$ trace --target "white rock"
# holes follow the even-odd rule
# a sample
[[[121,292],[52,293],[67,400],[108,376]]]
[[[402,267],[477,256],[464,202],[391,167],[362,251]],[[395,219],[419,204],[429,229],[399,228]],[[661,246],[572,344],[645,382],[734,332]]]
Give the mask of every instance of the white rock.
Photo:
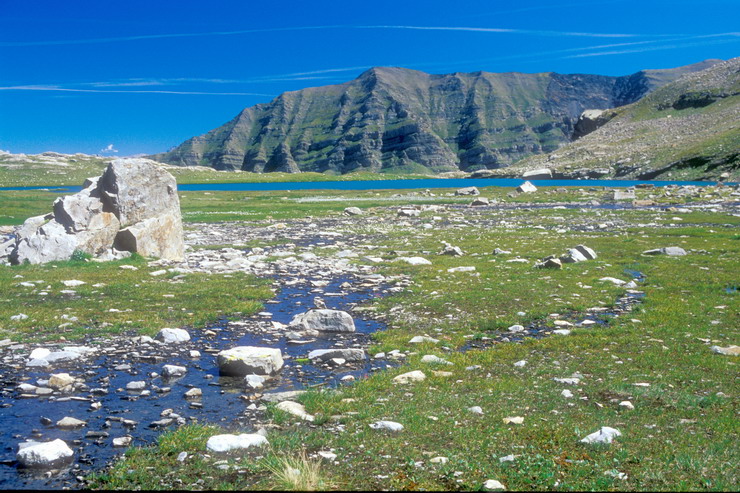
[[[471,406],[473,407],[469,407],[468,410],[469,411],[475,414],[481,415],[485,414],[480,406]]]
[[[366,359],[365,351],[362,349],[347,348],[349,349],[338,348],[330,349],[316,350],[309,352],[308,357],[311,360],[317,359],[321,361],[328,361],[335,358],[341,358],[347,361],[352,362],[362,361]]]
[[[557,329],[552,331],[555,334],[566,336],[571,334],[571,330],[567,329]]]
[[[126,389],[132,391],[137,391],[145,389],[146,385],[146,381],[131,381],[133,382],[128,382],[126,386]]]
[[[441,456],[439,456],[433,458],[429,460],[430,463],[435,464],[445,464],[449,462],[449,458]]]
[[[420,343],[431,343],[435,344],[439,342],[439,340],[431,337],[425,336],[416,336],[409,340],[409,343],[415,344]]]
[[[19,321],[28,319],[28,315],[27,315],[23,313],[19,313],[19,314],[11,316],[10,319],[12,321]]]
[[[515,333],[519,333],[524,331],[525,329],[522,325],[517,324],[510,326],[507,330],[510,332]]]
[[[589,444],[596,443],[601,443],[610,444],[614,438],[623,435],[620,431],[614,428],[608,427],[603,427],[598,431],[593,433],[580,440],[580,442]]]
[[[532,193],[537,191],[537,189],[531,182],[527,181],[526,181],[515,189],[521,193]]]
[[[313,422],[315,418],[311,414],[306,413],[305,406],[299,403],[291,401],[282,401],[276,405],[276,408],[283,411],[307,421]]]
[[[561,392],[561,396],[565,398],[571,398],[575,395],[570,391],[571,390],[565,389]]]
[[[32,441],[19,444],[19,450],[16,457],[21,466],[31,468],[49,468],[62,465],[71,461],[74,455],[74,453],[62,439],[57,439],[50,442],[34,442]]]
[[[266,438],[259,434],[242,434],[238,435],[230,434],[221,434],[210,437],[207,442],[207,449],[212,452],[223,453],[238,450],[248,449],[254,447],[260,447],[269,444]]]
[[[453,363],[446,360],[435,355],[424,355],[421,360],[422,363],[435,364],[453,365]]]
[[[387,430],[393,432],[398,432],[404,429],[402,424],[396,422],[384,420],[381,420],[374,423],[368,424],[372,429],[381,430]]]
[[[447,269],[447,272],[451,273],[460,272],[472,272],[476,270],[477,269],[473,266],[459,266],[461,267],[456,267]]]
[[[290,323],[291,328],[308,331],[314,330],[323,332],[346,333],[355,332],[356,328],[352,316],[345,311],[326,309],[313,310],[294,316]]]
[[[571,385],[577,385],[580,381],[580,379],[575,377],[570,377],[566,378],[553,378],[553,380],[559,383],[561,383]]]
[[[422,381],[426,379],[426,375],[422,371],[416,370],[396,376],[393,380],[394,383],[405,384]]]
[[[623,401],[619,403],[620,408],[621,407],[630,410],[634,410],[635,408],[633,404],[629,401]]]
[[[258,375],[251,374],[246,376],[244,380],[248,388],[255,389],[262,388],[266,379],[265,377]]]
[[[521,368],[526,366],[527,362],[526,360],[521,360],[515,363],[514,364],[515,367],[519,367]]]
[[[165,378],[174,378],[184,376],[187,372],[187,368],[182,366],[172,365],[164,365],[163,369],[162,374]]]
[[[46,348],[36,348],[30,353],[28,358],[29,360],[38,359],[44,359],[52,352],[48,349]]]
[[[483,491],[501,491],[506,489],[506,487],[501,483],[497,480],[489,479],[491,480],[487,480],[482,486]]]
[[[67,287],[75,287],[80,286],[86,284],[86,282],[78,280],[65,280],[61,282]]]
[[[186,342],[190,340],[190,335],[186,330],[177,328],[162,328],[156,336],[156,339],[162,342],[167,343],[181,343]]]
[[[243,376],[249,374],[270,375],[277,373],[283,366],[283,361],[280,349],[274,348],[247,346],[241,346],[219,352],[217,356],[217,362],[221,375]]]
[[[417,266],[420,265],[431,265],[432,262],[422,257],[399,257],[394,260],[398,262],[404,262],[408,264]]]
[[[66,373],[59,373],[50,375],[47,386],[53,389],[61,389],[75,383],[75,378],[70,375]]]
[[[606,282],[610,282],[615,285],[620,286],[625,285],[627,281],[625,281],[611,277],[604,277],[599,279],[599,281]]]
[[[82,420],[77,419],[72,417],[65,417],[60,420],[56,422],[56,426],[60,428],[77,428],[81,427],[86,426],[87,422]]]
[[[329,461],[333,461],[337,458],[337,454],[333,453],[329,451],[320,451],[316,453],[321,457]]]
[[[132,442],[132,437],[128,436],[123,436],[125,437],[118,437],[113,439],[113,446],[116,447],[129,447]]]

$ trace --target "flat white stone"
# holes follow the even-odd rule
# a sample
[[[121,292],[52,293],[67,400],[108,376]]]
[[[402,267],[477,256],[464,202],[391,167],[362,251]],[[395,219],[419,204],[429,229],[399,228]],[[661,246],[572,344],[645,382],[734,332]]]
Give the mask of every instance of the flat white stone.
[[[223,453],[238,450],[248,449],[254,447],[259,447],[270,444],[264,436],[257,434],[242,434],[238,435],[228,434],[221,434],[210,437],[207,442],[207,449],[212,452]]]
[[[368,424],[372,429],[381,430],[385,430],[393,432],[398,432],[404,429],[402,424],[396,422],[384,420],[381,420],[374,423]]]

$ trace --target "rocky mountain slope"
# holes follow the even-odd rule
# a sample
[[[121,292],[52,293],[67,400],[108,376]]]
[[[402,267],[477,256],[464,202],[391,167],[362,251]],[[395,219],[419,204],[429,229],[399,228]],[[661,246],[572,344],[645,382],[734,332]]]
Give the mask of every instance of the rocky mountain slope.
[[[448,171],[501,168],[534,154],[549,153],[570,141],[579,116],[585,109],[606,109],[632,103],[656,88],[681,76],[717,64],[717,59],[668,70],[648,70],[622,77],[576,74],[541,73],[537,74],[476,72],[437,75],[401,68],[372,68],[348,83],[286,92],[269,103],[246,108],[233,120],[201,136],[195,137],[168,152],[151,156],[161,162],[183,166],[209,166],[222,170],[347,173],[359,170],[381,172],[393,171],[438,173]]]
[[[705,179],[740,180],[740,57],[714,65],[705,70],[687,75],[654,91],[637,102],[626,106],[602,112],[588,112],[577,126],[586,135],[550,154],[530,157],[503,171],[510,176],[518,176],[527,171],[542,168],[550,168],[554,176],[563,178],[606,177],[645,179]]]

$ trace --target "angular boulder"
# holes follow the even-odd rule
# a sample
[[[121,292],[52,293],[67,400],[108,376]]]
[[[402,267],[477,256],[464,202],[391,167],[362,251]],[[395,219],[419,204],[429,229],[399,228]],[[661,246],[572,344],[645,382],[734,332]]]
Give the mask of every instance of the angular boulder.
[[[281,351],[275,348],[258,347],[250,346],[241,346],[219,352],[217,356],[217,364],[222,375],[235,376],[245,376],[250,374],[263,375],[272,375],[278,372],[283,366],[283,361]]]
[[[74,454],[73,450],[61,439],[57,439],[49,442],[39,442],[31,441],[19,444],[19,450],[16,455],[16,459],[22,467],[31,468],[52,468],[62,466],[72,461]]]
[[[184,252],[183,232],[175,178],[155,162],[143,159],[117,159],[112,162],[101,177],[87,179],[82,190],[76,194],[58,198],[53,204],[53,213],[30,218],[16,231],[14,244],[9,249],[8,259],[15,264],[27,262],[35,264],[70,259],[75,249],[103,259],[113,246],[119,250],[172,260],[182,260]]]
[[[531,182],[527,181],[525,181],[525,182],[516,188],[516,191],[520,193],[532,193],[537,191],[537,189]]]
[[[527,171],[522,174],[522,178],[526,180],[533,180],[552,179],[552,173],[551,169],[547,168],[538,169]]]
[[[324,332],[346,333],[355,332],[356,328],[352,316],[348,313],[343,311],[327,309],[320,309],[316,310],[311,310],[305,313],[296,315],[290,323],[290,327],[308,331],[313,330]]]

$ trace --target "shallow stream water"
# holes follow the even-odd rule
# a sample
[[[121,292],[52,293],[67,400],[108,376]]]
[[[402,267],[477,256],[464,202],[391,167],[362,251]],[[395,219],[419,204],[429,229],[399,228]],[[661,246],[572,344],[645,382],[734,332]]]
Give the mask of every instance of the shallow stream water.
[[[0,367],[0,419],[0,489],[80,487],[76,477],[92,470],[99,470],[124,450],[111,447],[113,438],[129,435],[137,446],[154,443],[164,429],[150,427],[150,423],[161,419],[161,413],[168,408],[186,420],[219,424],[228,429],[251,429],[264,411],[247,409],[249,396],[242,378],[220,377],[214,356],[217,351],[237,346],[265,346],[281,348],[286,363],[278,377],[268,382],[261,393],[304,389],[313,386],[333,387],[341,384],[340,379],[348,374],[360,379],[371,371],[391,366],[389,362],[369,359],[363,363],[332,368],[310,364],[303,360],[310,350],[334,347],[366,347],[369,334],[384,327],[378,322],[353,314],[357,333],[319,337],[309,344],[290,344],[281,334],[286,331],[269,330],[271,320],[287,325],[295,314],[304,312],[312,306],[318,291],[307,282],[296,286],[284,287],[264,306],[272,315],[256,315],[240,324],[223,320],[207,329],[190,330],[191,342],[180,345],[158,345],[150,352],[123,345],[116,353],[88,359],[87,363],[40,371]],[[50,478],[41,473],[19,469],[15,459],[18,444],[28,439],[47,441],[57,438],[65,440],[75,451],[75,462],[70,468]],[[22,399],[14,388],[23,381],[33,384],[58,372],[69,372],[72,376],[83,377],[90,392]],[[346,292],[339,285],[356,280],[351,276],[343,276],[331,280],[321,294],[328,308],[350,310],[354,305],[382,294],[382,286]],[[55,423],[66,415],[87,421],[87,427],[70,430],[42,424],[43,417]],[[152,378],[151,373],[161,374],[164,364],[186,366],[186,376],[176,379]],[[125,390],[127,382],[144,380],[149,396]],[[200,388],[204,394],[197,400],[184,399],[183,394],[192,387]],[[192,359],[187,355],[190,349],[201,351],[200,358]],[[99,410],[90,410],[92,399],[103,404]],[[133,427],[124,426],[123,420],[133,420],[138,423]],[[89,436],[90,432],[103,432],[109,435]],[[216,332],[216,336],[204,336],[206,330]],[[142,356],[136,359],[130,356],[134,350]],[[328,294],[343,293],[339,297]]]

